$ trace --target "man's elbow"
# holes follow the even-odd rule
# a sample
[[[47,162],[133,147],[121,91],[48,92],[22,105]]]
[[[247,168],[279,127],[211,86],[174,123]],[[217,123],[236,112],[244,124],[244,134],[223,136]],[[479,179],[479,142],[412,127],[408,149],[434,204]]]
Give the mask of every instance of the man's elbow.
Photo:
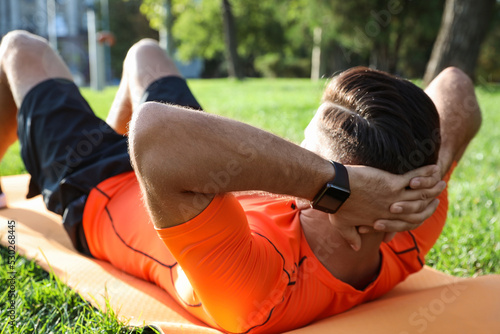
[[[173,191],[179,187],[175,163],[179,158],[177,149],[179,136],[176,127],[174,107],[159,103],[149,102],[141,105],[134,113],[129,126],[129,152],[132,165],[140,182],[148,191],[150,196],[164,198],[166,190],[164,185],[169,184],[169,191]]]

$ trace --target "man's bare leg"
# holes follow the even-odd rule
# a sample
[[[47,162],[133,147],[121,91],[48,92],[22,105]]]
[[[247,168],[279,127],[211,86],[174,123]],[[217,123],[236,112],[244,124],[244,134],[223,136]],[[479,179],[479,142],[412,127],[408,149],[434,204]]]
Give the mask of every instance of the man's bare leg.
[[[117,93],[106,121],[115,131],[121,134],[127,134],[129,124],[133,111],[136,110],[147,87],[156,80],[166,76],[182,76],[171,59],[167,57],[163,49],[160,48],[157,42],[151,39],[143,39],[131,47],[124,61],[122,79]]]
[[[35,35],[22,31],[13,31],[4,36],[0,45],[0,160],[8,147],[17,139],[17,123],[16,119],[17,111],[21,104],[26,94],[35,86],[39,83],[52,78],[63,78],[72,80],[71,73],[58,54],[56,54],[44,39]]]
[[[17,138],[17,111],[27,93],[35,86],[39,83],[51,78],[63,78],[73,80],[69,70],[57,53],[55,53],[44,39],[24,31],[13,31],[4,36],[0,45],[0,161],[8,148],[14,143]],[[0,202],[0,207],[5,206],[5,197],[1,196]]]

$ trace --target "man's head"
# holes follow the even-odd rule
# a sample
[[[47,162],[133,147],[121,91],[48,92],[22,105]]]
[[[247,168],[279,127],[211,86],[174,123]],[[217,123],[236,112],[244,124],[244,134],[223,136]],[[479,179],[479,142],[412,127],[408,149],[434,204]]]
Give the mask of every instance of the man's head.
[[[323,97],[322,104],[306,130],[303,146],[327,158],[346,164],[366,165],[398,174],[426,165],[436,163],[440,146],[439,115],[431,99],[419,88],[409,81],[375,70],[363,67],[357,67],[348,70],[333,78],[325,90]]]

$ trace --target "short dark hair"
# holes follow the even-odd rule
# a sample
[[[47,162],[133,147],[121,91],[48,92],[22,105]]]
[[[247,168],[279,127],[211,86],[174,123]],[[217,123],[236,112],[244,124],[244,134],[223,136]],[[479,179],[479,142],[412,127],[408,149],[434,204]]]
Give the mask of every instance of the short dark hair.
[[[424,91],[409,81],[380,71],[363,67],[356,67],[345,71],[334,77],[325,89],[322,108],[325,108],[319,123],[322,131],[332,139],[333,151],[337,156],[337,160],[345,164],[367,165],[397,174],[401,174],[419,167],[437,162],[440,144],[440,130],[439,115],[433,102]]]

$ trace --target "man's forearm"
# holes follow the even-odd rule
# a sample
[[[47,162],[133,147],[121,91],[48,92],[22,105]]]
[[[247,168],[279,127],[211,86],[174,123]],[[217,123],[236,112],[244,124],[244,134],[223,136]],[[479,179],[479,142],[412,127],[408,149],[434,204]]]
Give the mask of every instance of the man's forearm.
[[[150,205],[163,212],[160,225],[165,227],[179,224],[191,218],[201,211],[215,194],[233,191],[258,190],[290,195],[308,199],[312,199],[321,186],[334,177],[334,170],[329,162],[313,153],[274,135],[246,124],[217,116],[167,105],[151,103],[144,105],[132,121],[130,137],[131,156],[140,179],[147,197],[151,199]],[[187,208],[193,209],[186,217]]]

